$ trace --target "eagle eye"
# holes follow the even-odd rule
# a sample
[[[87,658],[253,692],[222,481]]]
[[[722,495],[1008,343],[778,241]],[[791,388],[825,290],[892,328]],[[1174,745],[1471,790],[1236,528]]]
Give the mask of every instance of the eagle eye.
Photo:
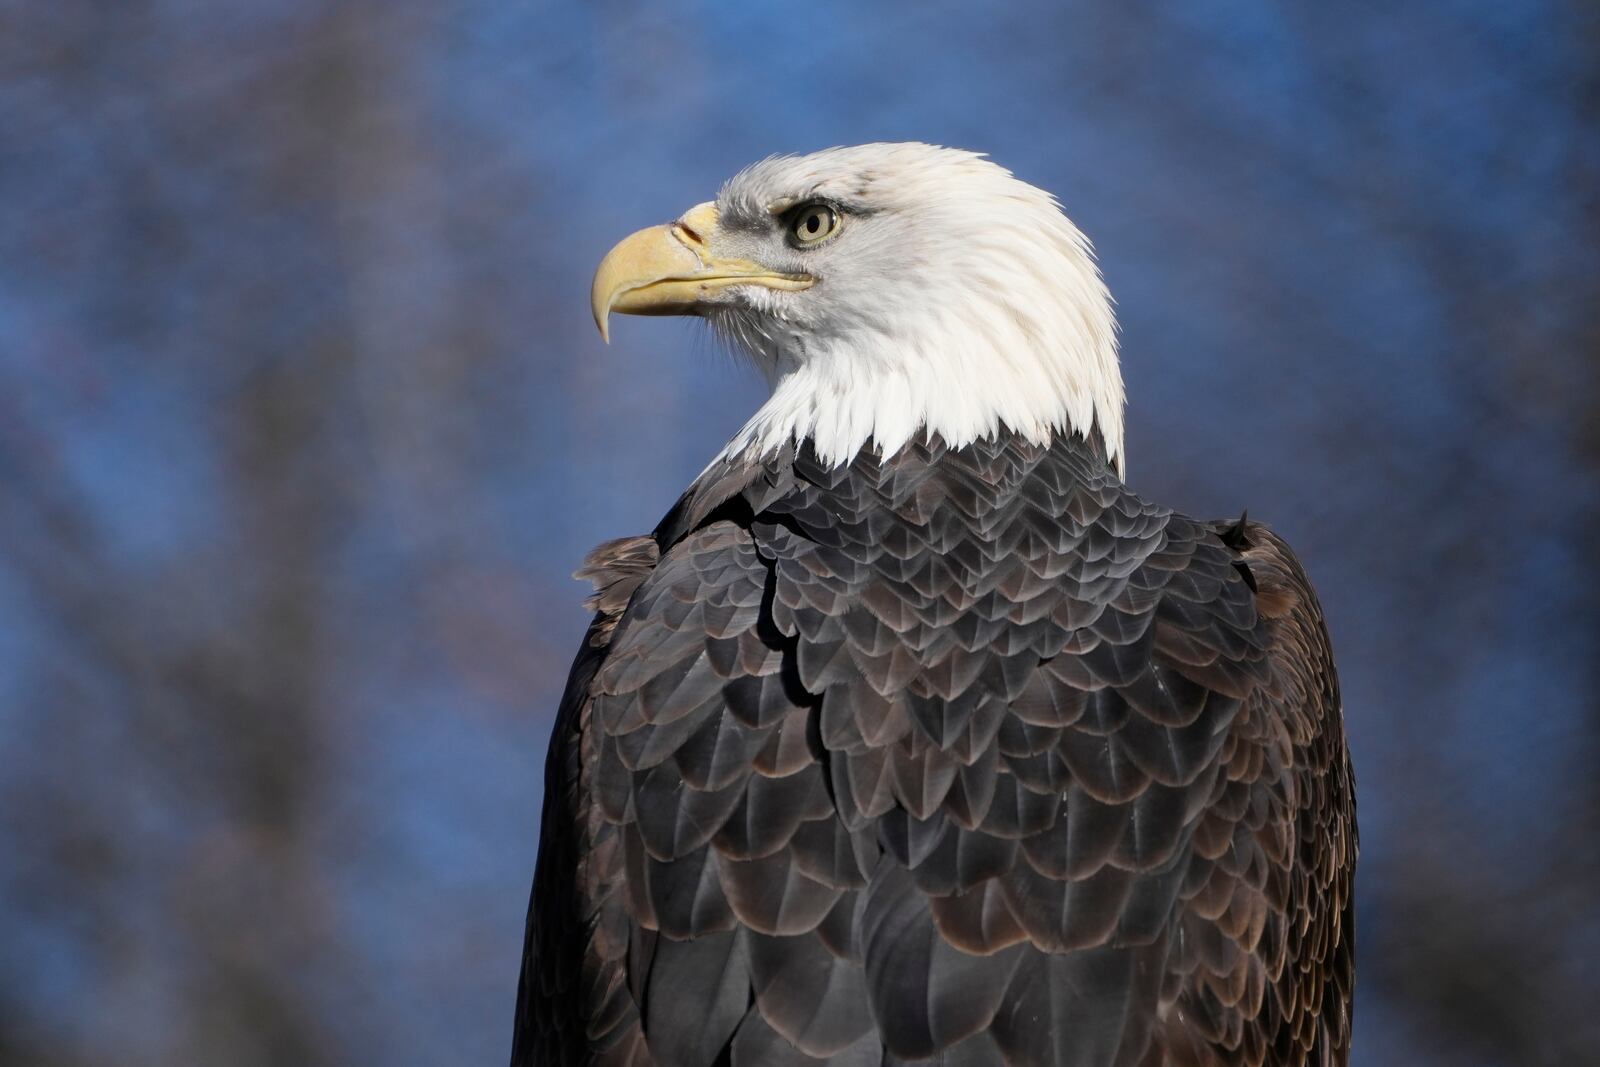
[[[808,202],[797,207],[790,212],[788,226],[790,235],[796,244],[803,247],[816,245],[836,232],[840,226],[840,216],[832,206],[823,202]]]

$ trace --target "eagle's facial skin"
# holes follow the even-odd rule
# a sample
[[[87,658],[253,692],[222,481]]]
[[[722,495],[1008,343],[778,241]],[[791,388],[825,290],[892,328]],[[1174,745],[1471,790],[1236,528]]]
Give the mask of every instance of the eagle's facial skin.
[[[1040,442],[1058,430],[1099,431],[1113,460],[1122,465],[1122,390],[1111,304],[1086,240],[1050,197],[974,153],[908,143],[874,144],[764,160],[737,174],[712,203],[700,205],[672,225],[639,232],[612,251],[596,275],[593,304],[603,331],[606,312],[698,314],[757,362],[772,386],[772,396],[727,447],[726,456],[810,438],[822,458],[843,463],[869,442],[889,454],[924,427],[958,446],[1008,427]],[[824,237],[804,240],[827,226],[831,211],[838,225]]]

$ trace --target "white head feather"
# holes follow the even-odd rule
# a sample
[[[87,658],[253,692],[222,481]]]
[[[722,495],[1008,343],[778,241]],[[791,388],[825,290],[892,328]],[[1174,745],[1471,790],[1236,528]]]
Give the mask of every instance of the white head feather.
[[[914,143],[833,148],[805,156],[771,157],[740,172],[721,189],[717,202],[719,251],[743,256],[775,269],[808,273],[818,280],[810,289],[791,292],[741,285],[703,310],[716,329],[753,358],[771,383],[772,395],[726,447],[723,458],[809,439],[824,462],[846,463],[869,443],[887,456],[925,427],[956,448],[1008,428],[1042,444],[1057,432],[1099,433],[1117,469],[1123,467],[1123,391],[1112,304],[1087,240],[1050,196],[975,153]],[[839,231],[813,249],[788,243],[774,210],[812,200],[828,201],[843,216]]]

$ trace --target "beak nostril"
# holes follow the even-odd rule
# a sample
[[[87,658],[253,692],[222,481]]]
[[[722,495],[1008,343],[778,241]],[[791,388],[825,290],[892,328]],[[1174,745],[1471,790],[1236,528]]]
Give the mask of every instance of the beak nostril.
[[[715,234],[718,222],[717,210],[714,202],[708,202],[696,206],[683,214],[673,225],[673,231],[680,242],[692,249],[703,259],[708,251],[710,238]]]

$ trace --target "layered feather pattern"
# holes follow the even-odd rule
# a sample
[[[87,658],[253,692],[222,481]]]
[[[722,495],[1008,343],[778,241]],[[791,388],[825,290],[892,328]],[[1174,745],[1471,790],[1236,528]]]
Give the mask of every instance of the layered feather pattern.
[[[954,450],[934,438],[830,467],[804,447],[767,460],[729,463],[702,477],[653,537],[604,545],[590,561],[600,612],[576,664],[551,747],[540,863],[530,917],[514,1062],[521,1064],[1013,1064],[1039,1067],[1345,1063],[1354,965],[1350,887],[1356,847],[1352,785],[1327,637],[1311,590],[1287,546],[1258,525],[1201,523],[1144,502],[1120,482],[1094,441],[1062,435],[1044,446],[1005,434]]]

